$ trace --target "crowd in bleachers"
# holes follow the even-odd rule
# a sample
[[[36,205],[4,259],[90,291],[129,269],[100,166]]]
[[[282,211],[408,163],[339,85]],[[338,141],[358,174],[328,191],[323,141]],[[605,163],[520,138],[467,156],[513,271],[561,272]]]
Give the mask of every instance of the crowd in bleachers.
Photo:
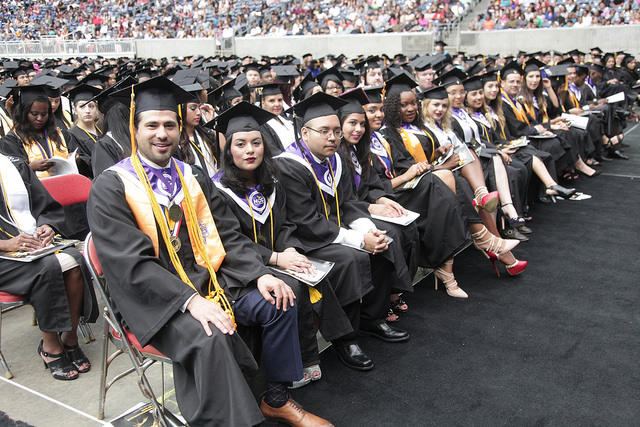
[[[193,1],[177,0],[141,1],[135,2],[119,0],[75,2],[70,0],[57,0],[53,2],[35,1],[2,1],[0,12],[0,39],[5,41],[18,40],[37,40],[43,37],[55,37],[63,39],[130,38],[183,38],[249,36],[392,32],[409,31],[432,31],[439,25],[454,21],[470,8],[471,0],[369,0],[365,2],[350,0],[333,1],[321,0],[292,0],[281,2],[270,0],[255,0],[225,1],[205,0]]]
[[[489,5],[485,14],[480,14],[470,23],[470,31],[484,31],[508,29],[582,27],[634,24],[640,23],[640,3],[632,0],[601,1],[597,0],[569,0],[562,2],[551,2],[543,0],[496,0]]]

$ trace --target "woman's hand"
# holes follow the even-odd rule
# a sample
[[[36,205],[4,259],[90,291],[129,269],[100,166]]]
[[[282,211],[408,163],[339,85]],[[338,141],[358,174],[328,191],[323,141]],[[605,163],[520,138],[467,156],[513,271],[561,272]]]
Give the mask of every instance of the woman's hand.
[[[214,120],[213,119],[215,115],[215,111],[213,107],[209,104],[205,103],[200,105],[200,107],[201,113],[205,123],[210,122],[208,121]]]
[[[454,153],[447,160],[442,166],[443,168],[451,170],[459,166],[460,166],[460,159],[458,154]]]
[[[407,215],[407,211],[403,206],[396,202],[386,197],[382,197],[377,199],[375,204],[369,204],[369,212],[388,217],[398,217]],[[372,208],[377,211],[375,212],[372,211]]]
[[[382,252],[388,249],[388,240],[386,236],[385,237],[386,232],[379,230],[370,230],[364,237],[364,249],[374,254]]]
[[[43,247],[43,243],[38,238],[24,234],[19,234],[19,235],[10,239],[6,240],[0,240],[0,250],[9,252],[22,251],[31,251],[40,249]]]
[[[54,164],[54,163],[49,161],[46,159],[39,159],[32,161],[29,165],[33,171],[46,171],[55,165]]]
[[[504,151],[500,151],[500,155],[501,155],[506,164],[510,164],[512,161],[512,159],[506,151],[508,151],[506,150]]]
[[[428,162],[420,162],[414,164],[410,167],[409,168],[405,174],[407,174],[407,181],[412,179],[426,172],[430,169],[430,166]]]
[[[543,88],[548,90],[552,88],[552,87],[550,79],[546,78],[543,78],[542,80]]]
[[[55,234],[54,230],[47,224],[43,224],[37,228],[36,236],[42,243],[43,247],[48,246],[52,241]]]

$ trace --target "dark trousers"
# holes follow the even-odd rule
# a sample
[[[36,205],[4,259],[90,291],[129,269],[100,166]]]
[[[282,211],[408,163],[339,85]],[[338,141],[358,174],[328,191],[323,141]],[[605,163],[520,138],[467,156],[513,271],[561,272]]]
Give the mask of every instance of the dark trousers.
[[[252,426],[262,422],[263,418],[255,399],[244,377],[257,373],[257,365],[250,352],[238,334],[224,335],[210,323],[214,335],[207,337],[200,323],[187,312],[176,314],[153,338],[149,343],[172,360],[176,397],[181,412],[190,426]]]
[[[265,366],[267,381],[285,383],[296,381],[303,377],[303,371],[297,326],[297,306],[288,307],[287,311],[279,310],[273,305],[266,301],[258,289],[254,289],[235,302],[234,309],[237,323],[246,326],[260,326],[262,330],[262,353]]]

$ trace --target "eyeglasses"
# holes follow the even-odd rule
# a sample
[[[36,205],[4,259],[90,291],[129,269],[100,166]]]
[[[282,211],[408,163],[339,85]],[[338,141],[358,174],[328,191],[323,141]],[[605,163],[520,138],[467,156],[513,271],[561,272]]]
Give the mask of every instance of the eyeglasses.
[[[342,130],[337,130],[331,131],[327,129],[318,130],[305,126],[306,128],[315,132],[319,134],[326,139],[328,139],[329,135],[331,135],[331,134],[337,139],[341,138],[343,134]]]

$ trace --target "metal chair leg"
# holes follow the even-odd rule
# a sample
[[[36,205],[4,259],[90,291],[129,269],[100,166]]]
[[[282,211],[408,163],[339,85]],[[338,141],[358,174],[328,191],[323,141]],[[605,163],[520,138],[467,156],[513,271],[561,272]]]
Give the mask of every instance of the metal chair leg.
[[[4,369],[4,374],[5,378],[9,379],[13,378],[13,375],[3,354],[1,350],[1,342],[2,320],[2,311],[0,308],[0,366],[1,364],[3,371]]]

